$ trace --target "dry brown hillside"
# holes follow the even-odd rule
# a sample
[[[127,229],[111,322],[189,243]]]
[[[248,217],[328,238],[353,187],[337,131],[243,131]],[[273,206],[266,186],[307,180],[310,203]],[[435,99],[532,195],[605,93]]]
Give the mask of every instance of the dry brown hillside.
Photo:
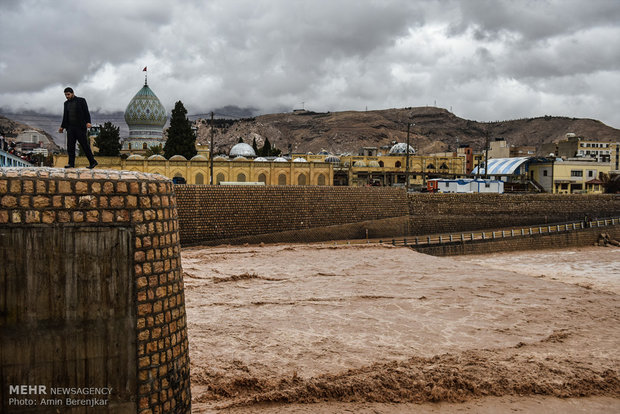
[[[52,136],[41,128],[37,128],[20,122],[15,121],[0,115],[0,133],[8,139],[13,139],[17,137],[20,133],[26,130],[35,130],[39,132],[47,137],[49,141],[45,146],[48,150],[55,151],[60,149],[54,141]]]
[[[608,126],[596,120],[561,117],[545,117],[486,123],[462,119],[442,108],[430,107],[417,107],[360,112],[353,111],[318,113],[310,111],[264,115],[249,119],[221,121],[217,123],[215,138],[216,153],[226,153],[241,138],[250,145],[255,138],[259,147],[263,145],[265,139],[285,153],[291,148],[293,152],[318,152],[323,149],[335,154],[348,153],[357,154],[361,147],[390,147],[393,141],[406,142],[407,124],[412,118],[411,144],[423,154],[434,152],[453,150],[460,144],[469,144],[479,151],[484,145],[486,131],[491,139],[503,136],[510,145],[526,145],[537,146],[562,139],[569,132],[595,140],[605,140],[620,141],[620,130]],[[199,143],[206,145],[210,141],[208,120],[198,120]]]

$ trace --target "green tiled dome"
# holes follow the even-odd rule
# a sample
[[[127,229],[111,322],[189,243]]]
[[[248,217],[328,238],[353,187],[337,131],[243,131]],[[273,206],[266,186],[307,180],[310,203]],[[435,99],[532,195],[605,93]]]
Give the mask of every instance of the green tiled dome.
[[[130,128],[144,126],[163,128],[167,120],[166,110],[152,90],[145,84],[132,99],[125,110],[124,117],[127,124]]]

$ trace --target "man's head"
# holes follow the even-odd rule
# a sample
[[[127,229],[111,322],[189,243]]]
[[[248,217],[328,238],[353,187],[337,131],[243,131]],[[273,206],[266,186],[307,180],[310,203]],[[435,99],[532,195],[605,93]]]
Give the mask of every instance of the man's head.
[[[68,87],[64,89],[64,93],[66,98],[68,99],[72,99],[75,96],[74,93],[73,89],[69,87]]]

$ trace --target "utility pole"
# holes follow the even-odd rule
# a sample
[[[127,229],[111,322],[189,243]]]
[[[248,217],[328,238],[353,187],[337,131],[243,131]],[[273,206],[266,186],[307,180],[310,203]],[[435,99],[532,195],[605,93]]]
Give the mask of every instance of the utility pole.
[[[215,113],[211,112],[211,130],[210,151],[210,184],[213,185],[214,183],[213,171],[214,159],[213,161],[214,155],[214,114]]]
[[[409,186],[409,157],[410,137],[410,131],[411,123],[407,123],[407,131],[406,152],[406,171],[405,175],[406,183],[406,191],[408,194]]]
[[[489,135],[488,130],[489,129],[485,128],[485,164],[484,162],[485,168],[485,172],[484,176],[486,180],[487,179],[489,178],[488,171],[488,155],[489,139]]]

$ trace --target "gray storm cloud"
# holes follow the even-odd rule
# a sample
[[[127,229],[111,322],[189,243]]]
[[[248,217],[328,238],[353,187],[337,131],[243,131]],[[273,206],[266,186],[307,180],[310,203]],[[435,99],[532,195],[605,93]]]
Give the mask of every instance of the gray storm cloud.
[[[225,0],[168,2],[163,0],[52,2],[3,0],[0,21],[0,106],[6,110],[30,110],[58,113],[64,86],[71,85],[96,109],[105,112],[121,111],[143,83],[142,67],[148,66],[149,83],[169,111],[177,100],[183,100],[190,113],[201,113],[227,105],[256,108],[259,113],[294,109],[302,104],[313,110],[357,110],[438,104],[465,118],[481,120],[510,119],[547,114],[594,118],[620,128],[620,35],[620,3],[614,0],[520,1],[445,0],[413,1],[316,1],[310,2]]]

